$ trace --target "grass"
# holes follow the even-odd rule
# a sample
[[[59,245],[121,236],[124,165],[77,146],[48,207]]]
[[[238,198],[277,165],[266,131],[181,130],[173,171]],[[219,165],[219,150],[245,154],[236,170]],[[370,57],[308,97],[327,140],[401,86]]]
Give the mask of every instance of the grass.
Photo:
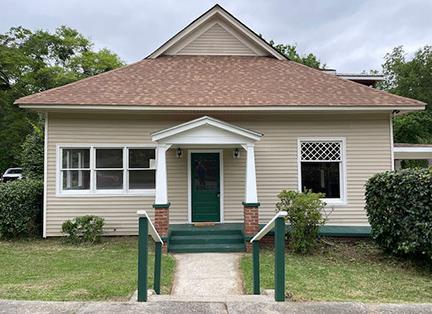
[[[0,241],[0,299],[53,300],[110,300],[121,301],[128,300],[137,287],[137,237],[124,237],[122,238],[104,238],[101,244],[90,246],[76,246],[62,243],[61,239],[5,241]],[[169,293],[171,289],[175,264],[174,258],[168,255],[162,255],[162,272],[161,293]],[[154,253],[149,251],[149,287],[152,287],[153,279],[153,271]]]
[[[362,240],[351,242],[336,240],[331,240],[333,245],[321,249],[315,254],[308,256],[295,255],[287,251],[286,256],[286,288],[288,296],[294,301],[349,301],[395,303],[422,302],[432,302],[432,273],[430,268],[383,254],[370,240]],[[260,256],[261,289],[274,289],[274,256],[273,251],[263,249]],[[241,264],[247,293],[252,293],[252,256],[248,254],[242,258]]]

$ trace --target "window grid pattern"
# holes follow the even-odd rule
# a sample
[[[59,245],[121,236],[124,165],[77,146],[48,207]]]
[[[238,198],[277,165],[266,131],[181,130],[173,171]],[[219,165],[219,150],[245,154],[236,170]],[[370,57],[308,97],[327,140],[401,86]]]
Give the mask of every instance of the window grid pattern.
[[[334,161],[338,162],[342,160],[341,146],[341,142],[337,141],[308,141],[306,142],[301,142],[301,161]]]

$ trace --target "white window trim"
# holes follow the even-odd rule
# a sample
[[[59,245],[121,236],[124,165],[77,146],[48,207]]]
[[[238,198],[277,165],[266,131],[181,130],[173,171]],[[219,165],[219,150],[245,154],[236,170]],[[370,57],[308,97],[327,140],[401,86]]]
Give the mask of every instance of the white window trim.
[[[129,171],[129,165],[128,150],[142,148],[155,149],[155,154],[157,154],[156,149],[156,145],[152,144],[89,144],[65,143],[65,144],[56,144],[56,197],[106,197],[127,196],[131,196],[135,197],[140,196],[155,196],[155,189],[129,189],[128,175]],[[67,149],[70,148],[75,148],[90,149],[90,190],[63,190],[62,185],[62,149]],[[123,149],[123,168],[113,169],[114,170],[123,170],[123,189],[105,190],[96,190],[96,148],[104,148]]]
[[[346,158],[346,137],[299,137],[297,143],[297,167],[298,187],[298,191],[302,191],[301,168],[301,142],[313,142],[326,141],[341,142],[341,155],[342,153],[340,164],[340,198],[325,198],[321,199],[327,204],[327,207],[347,206],[347,181]]]

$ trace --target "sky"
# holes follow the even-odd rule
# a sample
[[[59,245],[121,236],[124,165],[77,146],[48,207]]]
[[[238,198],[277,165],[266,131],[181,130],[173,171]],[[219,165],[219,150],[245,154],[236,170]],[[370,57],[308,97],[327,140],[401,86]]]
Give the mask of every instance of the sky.
[[[20,25],[33,30],[40,29],[53,31],[57,26],[66,25],[76,29],[95,43],[95,49],[107,48],[117,53],[125,62],[130,63],[144,58],[193,20],[215,4],[218,3],[257,33],[261,33],[266,40],[273,40],[277,43],[296,44],[301,53],[314,53],[329,68],[333,68],[340,72],[357,72],[381,69],[384,56],[396,46],[403,45],[410,56],[421,47],[432,44],[432,0],[260,0],[232,0],[228,1],[192,0],[116,0],[0,0],[0,33],[6,33],[10,27]]]

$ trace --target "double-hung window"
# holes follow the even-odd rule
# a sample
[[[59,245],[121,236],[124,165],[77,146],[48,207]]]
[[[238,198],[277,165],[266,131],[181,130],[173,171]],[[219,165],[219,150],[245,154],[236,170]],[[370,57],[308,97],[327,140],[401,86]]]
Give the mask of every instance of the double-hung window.
[[[307,140],[299,139],[299,189],[302,191],[310,190],[316,193],[323,193],[325,201],[330,204],[335,203],[342,203],[346,201],[345,192],[345,162],[344,149],[345,141],[342,139],[309,139]]]
[[[58,158],[62,158],[59,162],[59,190],[60,194],[111,194],[115,195],[120,194],[133,194],[137,195],[154,193],[155,185],[155,149],[146,147],[129,147],[125,146],[111,147],[94,146],[88,147],[66,147],[59,147]]]

